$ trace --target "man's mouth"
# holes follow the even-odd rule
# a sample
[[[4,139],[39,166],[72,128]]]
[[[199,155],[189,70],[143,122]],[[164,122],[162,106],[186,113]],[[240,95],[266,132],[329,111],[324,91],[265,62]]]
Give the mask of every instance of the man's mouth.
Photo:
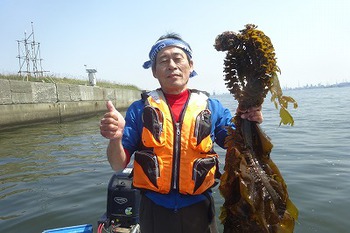
[[[171,74],[167,76],[170,78],[179,77],[181,75],[177,74]]]

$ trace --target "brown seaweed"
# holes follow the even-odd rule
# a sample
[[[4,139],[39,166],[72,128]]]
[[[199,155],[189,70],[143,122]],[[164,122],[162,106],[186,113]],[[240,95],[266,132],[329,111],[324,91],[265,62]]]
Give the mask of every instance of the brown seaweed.
[[[270,140],[257,123],[243,120],[238,112],[232,120],[236,127],[235,129],[229,128],[226,143],[227,150],[224,170],[219,189],[225,200],[221,212],[220,219],[224,226],[224,233],[241,232],[239,233],[252,232],[280,233],[292,232],[299,212],[289,198],[286,184],[279,170],[270,157],[271,150],[273,146]],[[277,65],[273,45],[268,37],[254,25],[249,24],[239,33],[227,31],[217,36],[214,47],[219,51],[228,51],[224,63],[224,69],[226,85],[230,92],[238,102],[241,110],[262,105],[269,90],[276,108],[280,108],[281,124],[294,124],[293,118],[287,109],[289,103],[293,103],[295,109],[298,103],[291,97],[284,96],[280,87],[277,74],[280,70]]]

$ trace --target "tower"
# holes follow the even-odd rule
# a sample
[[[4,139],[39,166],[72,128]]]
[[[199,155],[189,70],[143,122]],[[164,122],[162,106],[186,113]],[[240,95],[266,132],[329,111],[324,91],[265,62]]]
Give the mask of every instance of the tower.
[[[18,46],[18,55],[17,57],[19,61],[19,70],[18,72],[20,76],[24,75],[26,76],[22,79],[26,78],[28,82],[28,78],[29,76],[38,77],[42,77],[44,73],[45,72],[49,72],[43,70],[42,65],[41,63],[43,59],[41,59],[40,50],[40,43],[39,43],[35,41],[34,32],[33,22],[31,22],[31,26],[32,32],[27,36],[26,30],[24,33],[24,39],[22,40],[17,40]]]

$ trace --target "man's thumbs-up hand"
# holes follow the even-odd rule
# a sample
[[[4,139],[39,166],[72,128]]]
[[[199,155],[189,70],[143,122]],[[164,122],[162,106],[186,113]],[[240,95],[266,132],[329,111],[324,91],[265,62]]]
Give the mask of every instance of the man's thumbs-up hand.
[[[111,101],[107,101],[107,107],[108,111],[101,120],[100,125],[100,132],[102,136],[108,139],[121,139],[123,134],[123,132],[125,125],[125,120],[123,116],[121,115],[119,111],[117,111],[115,107]]]

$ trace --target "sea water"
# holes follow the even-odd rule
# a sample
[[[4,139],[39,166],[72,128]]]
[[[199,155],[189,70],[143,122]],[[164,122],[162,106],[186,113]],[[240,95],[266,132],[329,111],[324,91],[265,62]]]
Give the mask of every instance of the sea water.
[[[106,210],[107,188],[109,180],[113,173],[107,161],[105,153],[108,141],[99,135],[99,121],[102,116],[60,124],[45,124],[9,130],[0,132],[0,232],[8,233],[27,232],[41,232],[48,229],[85,224],[93,224],[96,233],[98,219]],[[262,127],[271,139],[274,146],[271,157],[280,170],[287,184],[290,198],[299,210],[299,217],[294,232],[301,233],[344,233],[349,232],[350,226],[348,219],[350,184],[350,128],[349,87],[335,88],[303,89],[285,91],[284,95],[289,95],[295,98],[299,105],[297,109],[288,108],[296,121],[294,126],[279,126],[278,112],[267,97],[263,106],[264,120]],[[211,96],[218,99],[234,113],[238,104],[230,94]],[[223,200],[217,189],[214,189],[214,193],[217,215],[218,217]],[[221,170],[224,162],[225,151],[217,147],[215,148],[220,155]],[[219,230],[223,229],[218,219]]]

